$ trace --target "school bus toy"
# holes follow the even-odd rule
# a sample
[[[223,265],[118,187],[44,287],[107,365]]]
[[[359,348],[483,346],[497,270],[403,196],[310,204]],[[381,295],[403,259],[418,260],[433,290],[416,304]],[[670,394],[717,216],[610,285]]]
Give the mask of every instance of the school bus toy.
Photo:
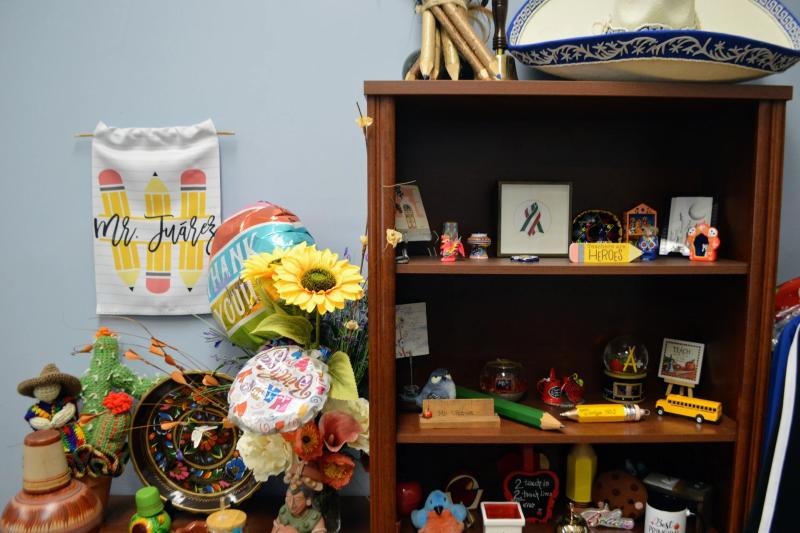
[[[706,421],[717,422],[722,418],[722,404],[719,402],[675,394],[668,394],[666,398],[657,400],[655,407],[656,412],[660,417],[667,413],[693,418],[699,425]]]

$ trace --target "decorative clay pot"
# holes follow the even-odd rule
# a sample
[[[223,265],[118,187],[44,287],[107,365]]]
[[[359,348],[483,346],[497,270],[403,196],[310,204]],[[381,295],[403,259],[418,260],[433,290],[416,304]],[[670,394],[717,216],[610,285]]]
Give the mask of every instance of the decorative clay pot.
[[[23,489],[7,504],[0,519],[0,531],[7,533],[25,533],[33,531],[44,533],[92,533],[98,531],[102,522],[102,506],[97,497],[86,485],[71,478],[58,431],[50,429],[37,431],[27,435],[24,442],[23,473]]]
[[[95,477],[87,476],[81,480],[81,481],[91,489],[100,502],[103,509],[106,509],[107,507],[112,479],[110,476],[103,476]]]

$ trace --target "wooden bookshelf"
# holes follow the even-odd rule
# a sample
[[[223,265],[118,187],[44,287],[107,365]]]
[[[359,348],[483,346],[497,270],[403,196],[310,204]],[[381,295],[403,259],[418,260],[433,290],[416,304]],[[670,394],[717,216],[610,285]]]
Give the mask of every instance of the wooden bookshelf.
[[[736,438],[736,422],[726,416],[717,424],[707,423],[699,425],[689,419],[672,417],[655,417],[636,423],[581,423],[566,421],[564,429],[557,431],[542,431],[503,418],[499,428],[420,430],[417,414],[405,413],[398,416],[397,442],[401,444],[533,444],[616,443],[623,442],[632,444],[653,443],[679,443],[734,442]]]
[[[563,459],[571,443],[595,443],[607,465],[617,465],[630,454],[642,458],[654,470],[711,483],[715,488],[713,525],[720,531],[741,532],[757,479],[769,361],[780,210],[785,110],[793,88],[758,85],[544,81],[494,82],[369,81],[364,85],[373,126],[368,129],[369,270],[371,487],[370,516],[372,532],[396,529],[395,485],[398,479],[422,479],[431,491],[454,469],[482,468],[481,486],[491,490],[499,485],[490,462],[521,445],[534,445]],[[561,432],[545,432],[504,420],[498,429],[420,431],[414,414],[398,412],[397,390],[410,380],[408,362],[395,360],[395,304],[426,301],[431,355],[414,359],[414,380],[419,386],[433,368],[447,367],[457,383],[475,389],[481,367],[490,359],[508,357],[522,362],[531,386],[555,366],[560,376],[576,372],[586,381],[588,395],[597,397],[603,377],[600,359],[605,342],[620,334],[634,334],[650,351],[650,372],[646,385],[649,405],[664,394],[664,384],[656,377],[662,339],[668,337],[706,343],[703,374],[695,395],[723,402],[725,416],[719,424],[698,426],[686,418],[653,415],[639,423],[583,424],[569,421]],[[462,236],[484,231],[497,242],[497,181],[571,182],[573,215],[586,209],[605,209],[619,214],[643,202],[657,209],[662,225],[672,196],[714,196],[719,206],[716,225],[722,242],[717,263],[701,264],[673,257],[622,265],[576,265],[563,258],[543,258],[537,264],[519,264],[497,257],[492,245],[487,262],[464,260],[445,265],[435,258],[413,256],[408,264],[395,265],[394,250],[384,244],[385,231],[395,226],[393,185],[412,180],[419,186],[429,222],[438,231],[445,220],[457,220]],[[525,532],[552,531],[553,523],[525,528]]]
[[[509,275],[516,276],[539,275],[561,276],[578,275],[622,275],[627,276],[650,275],[746,275],[748,271],[748,263],[741,261],[722,259],[713,263],[691,262],[684,258],[666,257],[655,261],[600,265],[596,264],[580,264],[572,263],[566,258],[542,258],[536,263],[526,263],[514,262],[507,258],[490,258],[486,260],[469,260],[443,264],[437,257],[414,257],[406,264],[397,265],[396,270],[398,275]]]

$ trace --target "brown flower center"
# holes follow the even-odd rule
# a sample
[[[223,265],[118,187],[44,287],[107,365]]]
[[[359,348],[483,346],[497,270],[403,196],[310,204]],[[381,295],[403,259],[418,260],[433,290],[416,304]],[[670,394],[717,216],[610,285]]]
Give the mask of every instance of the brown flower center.
[[[306,289],[315,292],[322,291],[324,292],[336,286],[336,277],[329,271],[322,268],[312,268],[304,273],[301,279],[301,285]]]

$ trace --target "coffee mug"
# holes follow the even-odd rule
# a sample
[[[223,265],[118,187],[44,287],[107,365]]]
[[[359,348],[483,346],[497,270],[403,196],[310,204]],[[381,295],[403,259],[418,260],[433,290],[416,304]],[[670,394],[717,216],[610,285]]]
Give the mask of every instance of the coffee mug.
[[[655,508],[648,502],[646,505],[646,509],[644,527],[644,533],[682,533],[686,532],[686,527],[687,517],[693,514],[686,508],[675,511],[668,511]]]

